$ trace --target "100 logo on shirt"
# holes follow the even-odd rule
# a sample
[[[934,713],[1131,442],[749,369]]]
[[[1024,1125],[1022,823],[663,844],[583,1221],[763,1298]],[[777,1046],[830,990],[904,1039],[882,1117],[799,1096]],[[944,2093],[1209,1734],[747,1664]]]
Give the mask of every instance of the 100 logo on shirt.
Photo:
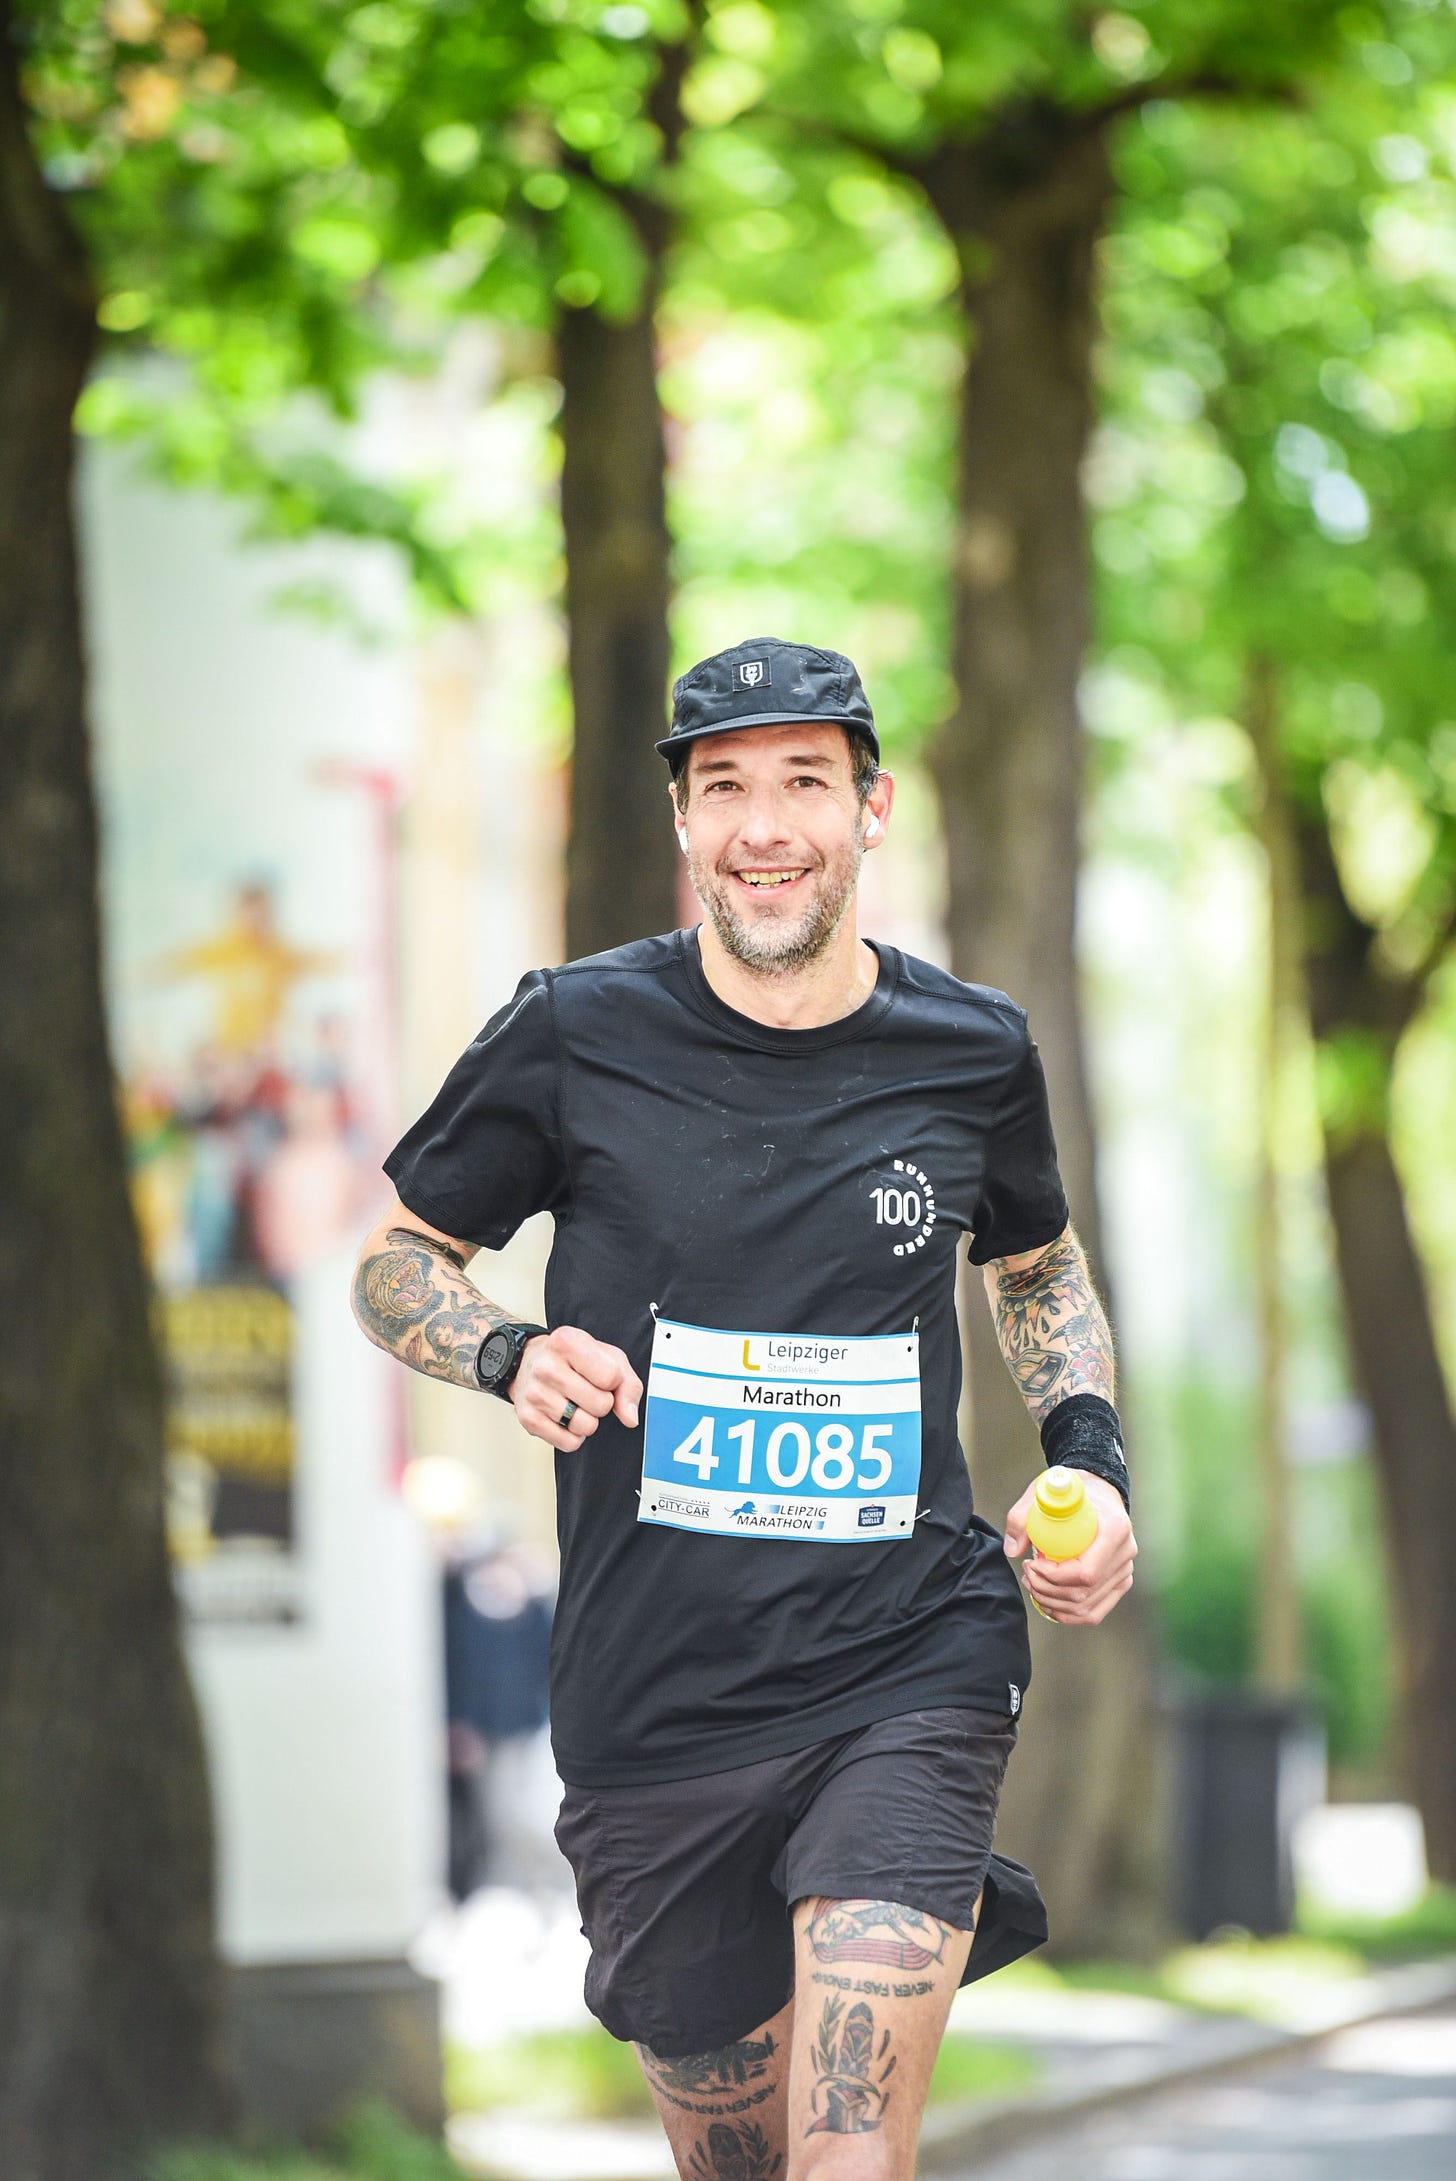
[[[912,1161],[896,1158],[892,1164],[895,1175],[904,1178],[893,1183],[876,1183],[868,1192],[875,1206],[876,1226],[900,1226],[919,1229],[912,1239],[894,1244],[894,1254],[901,1257],[910,1255],[924,1247],[935,1227],[937,1216],[934,1186],[925,1172]]]

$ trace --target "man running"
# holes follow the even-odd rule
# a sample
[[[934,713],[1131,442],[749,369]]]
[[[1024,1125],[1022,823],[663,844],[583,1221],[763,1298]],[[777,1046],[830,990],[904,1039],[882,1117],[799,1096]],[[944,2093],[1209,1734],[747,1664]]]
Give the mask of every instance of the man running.
[[[706,922],[523,979],[386,1162],[399,1201],[363,1244],[353,1306],[368,1337],[419,1370],[509,1398],[525,1431],[556,1449],[562,1587],[553,1640],[552,1738],[565,1792],[558,1828],[591,1944],[586,1999],[611,2033],[634,2041],[682,2175],[696,2181],[787,2181],[811,2168],[909,2178],[931,2068],[956,1986],[1039,1944],[1045,1920],[1030,1874],[991,1852],[996,1806],[1030,1670],[1018,1575],[1031,1486],[998,1532],[975,1512],[956,1425],[961,1369],[954,1289],[960,1238],[983,1271],[1001,1345],[1053,1459],[1085,1469],[1101,1530],[1079,1561],[1026,1564],[1024,1586],[1053,1620],[1095,1625],[1130,1586],[1134,1553],[1108,1328],[1067,1215],[1037,1049],[1014,1002],[859,934],[855,892],[862,855],[884,841],[895,795],[858,674],[840,654],[762,638],[707,659],[676,684],[667,758],[675,824]],[[544,1327],[519,1322],[465,1277],[468,1261],[544,1209],[555,1218]]]

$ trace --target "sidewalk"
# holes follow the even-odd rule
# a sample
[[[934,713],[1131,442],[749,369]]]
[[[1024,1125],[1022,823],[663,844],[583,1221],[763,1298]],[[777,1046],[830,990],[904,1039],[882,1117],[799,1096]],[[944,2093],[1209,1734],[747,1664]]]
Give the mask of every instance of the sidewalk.
[[[1339,2031],[1393,2013],[1409,2012],[1456,1999],[1456,1956],[1439,1961],[1343,1979],[1295,1995],[1259,2020],[1245,2015],[1215,2015],[1159,2001],[1098,1992],[1008,1991],[998,1998],[994,1978],[961,1994],[952,2009],[951,2025],[1024,2045],[1042,2064],[1036,2087],[1024,2095],[929,2111],[923,2126],[918,2166],[925,2173],[944,2172],[1050,2132],[1107,2107],[1124,2106],[1168,2088],[1210,2079],[1256,2062],[1306,2051]]]
[[[923,2127],[919,2165],[926,2174],[950,2171],[1104,2109],[1306,2048],[1358,2022],[1456,1999],[1456,1957],[1383,1972],[1322,1979],[1264,1980],[1257,2018],[1101,1990],[1074,1991],[1032,1968],[1006,1971],[957,1995],[949,2029],[1027,2054],[1035,2070],[1026,2090],[964,2104],[931,2106]],[[582,2026],[588,2021],[580,1996],[585,1950],[569,1903],[542,1914],[518,1896],[480,1895],[463,1914],[426,1938],[416,1965],[443,1979],[447,2037],[469,2047],[493,2046],[514,2033]],[[518,2113],[459,2114],[450,2125],[450,2147],[465,2173],[480,2181],[672,2181],[675,2169],[656,2121],[587,2122]],[[1238,1962],[1210,1954],[1208,1999],[1227,1998],[1217,1987]]]

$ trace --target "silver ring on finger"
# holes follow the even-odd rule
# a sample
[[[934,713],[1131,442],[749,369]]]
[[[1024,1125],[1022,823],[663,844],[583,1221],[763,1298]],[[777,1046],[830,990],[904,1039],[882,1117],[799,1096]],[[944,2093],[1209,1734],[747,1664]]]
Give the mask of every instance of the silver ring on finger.
[[[571,1427],[572,1420],[577,1412],[578,1404],[573,1400],[568,1399],[564,1410],[558,1422],[558,1428],[568,1431]]]

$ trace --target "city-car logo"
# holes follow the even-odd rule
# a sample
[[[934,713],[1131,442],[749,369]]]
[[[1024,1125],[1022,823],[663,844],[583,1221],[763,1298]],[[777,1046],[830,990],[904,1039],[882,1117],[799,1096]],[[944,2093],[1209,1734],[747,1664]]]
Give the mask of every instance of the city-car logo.
[[[863,1529],[883,1527],[886,1510],[882,1504],[869,1504],[860,1507],[858,1511],[858,1526]]]
[[[740,662],[737,669],[738,680],[741,686],[755,687],[764,682],[766,675],[766,662],[759,660]]]
[[[711,1511],[707,1500],[669,1491],[659,1492],[657,1500],[653,1504],[653,1512],[669,1513],[700,1520],[707,1520]]]
[[[917,1230],[911,1236],[895,1243],[893,1253],[897,1258],[912,1255],[924,1247],[935,1227],[937,1215],[934,1185],[922,1169],[909,1160],[894,1158],[893,1173],[898,1179],[887,1184],[876,1183],[870,1190],[877,1226]]]

